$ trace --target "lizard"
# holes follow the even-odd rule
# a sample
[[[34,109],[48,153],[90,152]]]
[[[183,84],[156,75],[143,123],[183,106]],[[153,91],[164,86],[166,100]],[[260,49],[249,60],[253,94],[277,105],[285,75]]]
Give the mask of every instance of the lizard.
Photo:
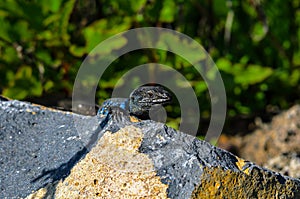
[[[131,92],[128,98],[112,98],[104,101],[97,113],[98,116],[106,116],[109,114],[111,107],[117,107],[134,116],[140,119],[149,119],[149,113],[150,109],[158,105],[164,105],[168,104],[172,101],[172,97],[170,93],[163,87],[158,85],[145,85],[139,87]]]

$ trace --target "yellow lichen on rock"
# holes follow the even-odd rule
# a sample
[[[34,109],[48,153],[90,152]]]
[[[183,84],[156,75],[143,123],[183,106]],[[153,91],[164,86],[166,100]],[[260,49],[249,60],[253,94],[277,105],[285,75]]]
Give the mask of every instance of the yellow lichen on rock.
[[[263,171],[255,170],[252,175],[248,175],[244,173],[235,172],[230,170],[225,170],[221,168],[217,167],[218,168],[205,168],[203,173],[201,177],[201,181],[198,187],[194,191],[191,197],[193,199],[208,199],[231,198],[237,198],[246,199],[250,198],[271,199],[275,196],[286,196],[286,198],[298,198],[299,195],[295,196],[294,194],[297,187],[294,182],[288,180],[284,185],[277,179],[275,175],[270,175]]]
[[[156,174],[154,170],[153,164],[149,158],[144,154],[138,152],[138,148],[140,147],[143,135],[139,129],[130,126],[122,129],[115,133],[107,132],[105,133],[94,148],[71,170],[71,174],[63,181],[59,182],[56,188],[55,198],[59,199],[68,198],[167,198],[167,185],[163,184],[160,179]]]

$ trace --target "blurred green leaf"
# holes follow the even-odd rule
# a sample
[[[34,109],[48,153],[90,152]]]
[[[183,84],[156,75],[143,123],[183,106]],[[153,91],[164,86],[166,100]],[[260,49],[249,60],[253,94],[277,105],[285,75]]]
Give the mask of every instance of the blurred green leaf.
[[[131,6],[131,8],[133,12],[137,12],[141,10],[145,5],[147,1],[148,0],[135,0],[137,1],[132,1],[130,2]],[[125,2],[128,3],[129,3],[129,2]]]
[[[124,18],[123,24],[121,24],[118,26],[116,25],[113,29],[109,29],[109,25],[107,20],[106,19],[100,20],[97,21],[92,24],[84,29],[83,31],[84,37],[85,35],[86,43],[85,50],[83,50],[83,48],[73,46],[71,50],[75,55],[80,56],[80,53],[88,53],[95,47],[110,36],[112,36],[118,33],[128,29],[130,25],[130,18]],[[109,49],[108,50],[122,47],[125,43],[125,39],[121,39],[119,45],[118,43],[112,44],[112,46],[107,48]]]
[[[226,7],[226,3],[230,3],[228,1],[224,0],[214,0],[213,3],[213,8],[215,13],[220,16],[226,16],[226,14],[227,14],[229,10],[227,6]]]
[[[10,87],[7,88],[2,91],[4,95],[14,99],[22,99],[27,96],[40,96],[42,93],[43,88],[40,81],[39,81],[33,76],[31,67],[27,66],[23,66],[21,67],[20,67],[15,75],[8,75],[8,79],[10,79]]]
[[[251,64],[252,65],[249,65],[245,68],[242,70],[237,69],[240,66],[235,65],[233,70],[235,70],[236,68],[235,79],[236,83],[238,83],[246,85],[251,84],[255,84],[260,82],[264,80],[272,74],[273,70],[270,68],[260,66]]]
[[[163,2],[163,7],[160,13],[160,21],[169,23],[174,21],[175,16],[177,12],[177,4],[176,6],[175,1],[171,0],[166,0],[164,1]]]
[[[13,46],[4,46],[7,47],[3,49],[0,55],[1,55],[1,59],[3,62],[7,63],[7,65],[18,63],[19,58],[16,50]]]
[[[290,80],[290,84],[294,86],[295,86],[299,85],[300,79],[300,70],[294,70],[291,75]]]
[[[185,56],[183,57],[187,60],[191,60],[195,62],[194,64],[198,62],[207,58],[207,56],[206,51],[205,51],[200,48],[199,49],[199,44],[196,42],[189,43],[187,39],[178,37],[179,36],[168,33],[162,33],[158,42],[157,45],[158,48],[166,48],[172,51],[176,50],[178,55],[181,56]],[[177,46],[180,45],[180,48]]]
[[[254,42],[258,42],[262,40],[266,35],[267,34],[267,30],[266,28],[262,22],[259,22],[255,23],[255,24],[252,31],[251,36]]]
[[[54,82],[50,80],[48,81],[44,84],[44,90],[47,91],[48,91],[54,87]]]
[[[46,50],[41,50],[43,49],[39,50],[36,54],[36,57],[39,59],[45,61],[43,62],[49,65],[52,65],[52,58],[50,54],[49,54],[50,52]]]
[[[205,1],[187,1],[179,0],[153,1],[141,0],[129,2],[120,0],[79,1],[73,0],[32,1],[16,0],[1,0],[0,5],[0,90],[12,98],[22,99],[32,96],[39,96],[46,93],[64,93],[67,97],[71,96],[73,83],[82,61],[97,45],[106,39],[119,33],[130,29],[144,27],[161,27],[179,31],[197,41],[213,58],[221,74],[226,87],[229,117],[233,117],[238,114],[251,114],[265,111],[268,105],[285,108],[291,104],[299,102],[300,60],[300,51],[299,47],[300,35],[300,20],[299,1],[293,0],[291,2],[278,0],[270,1],[229,1],[225,0]],[[158,48],[163,47],[170,51],[176,49],[179,56],[167,51],[154,49],[131,52],[118,58],[108,68],[100,81],[96,100],[101,101],[109,96],[119,78],[135,66],[152,62],[160,63],[173,67],[190,82],[198,96],[205,117],[209,117],[210,112],[209,97],[206,85],[195,68],[186,59],[202,63],[208,57],[204,51],[200,52],[197,43],[189,43],[185,40],[180,41],[178,37],[168,34],[163,34],[152,44]],[[106,56],[129,44],[126,38],[121,38],[100,49],[102,56]],[[173,127],[178,127],[180,110],[175,104],[171,111],[173,120],[169,122]],[[215,77],[216,72],[201,66],[201,72],[211,80]],[[142,81],[139,77],[133,77],[131,82],[120,81],[122,85],[128,84],[133,85]],[[145,73],[153,82],[156,78],[152,70]],[[141,36],[136,42],[146,42],[145,37]],[[228,28],[228,15],[232,16],[229,30]],[[182,82],[174,81],[178,86],[186,87]],[[88,81],[83,83],[90,86],[91,82]]]
[[[195,91],[197,95],[202,95],[200,94],[207,90],[207,86],[205,82],[204,81],[200,81],[202,82],[197,82],[199,83],[195,84]]]
[[[126,44],[127,44],[127,39],[124,37],[120,37],[122,36],[118,37],[116,38],[118,39],[115,39],[107,45],[103,46],[103,48],[99,49],[98,50],[98,51],[93,52],[95,53],[101,53],[101,55],[110,54],[114,50],[120,49],[122,47]]]
[[[221,70],[228,73],[232,73],[232,64],[228,59],[224,58],[219,58],[216,62],[217,67]]]
[[[54,12],[54,13],[58,11],[63,2],[63,0],[50,0],[52,1],[44,0],[39,0],[39,1],[41,5],[42,9],[46,11],[49,10],[52,12]]]
[[[69,49],[70,53],[74,56],[77,57],[81,57],[85,54],[86,54],[87,51],[85,47],[83,47],[75,45],[71,45]]]
[[[1,29],[0,30],[0,38],[6,41],[11,41],[10,34],[9,36],[8,31],[10,27],[8,22],[4,21],[4,19],[2,18],[0,18]]]

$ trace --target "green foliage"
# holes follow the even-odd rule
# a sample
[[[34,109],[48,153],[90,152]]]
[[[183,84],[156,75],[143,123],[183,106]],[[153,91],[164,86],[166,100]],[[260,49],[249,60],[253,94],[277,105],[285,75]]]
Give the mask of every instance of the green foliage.
[[[64,92],[71,96],[73,83],[80,65],[87,54],[99,43],[114,35],[132,28],[153,26],[170,28],[182,32],[202,44],[212,57],[220,70],[226,87],[229,116],[234,116],[238,114],[253,114],[264,111],[268,105],[277,106],[283,109],[293,103],[299,102],[300,62],[300,4],[298,0],[284,1],[277,0],[269,1],[248,0],[244,1],[231,0],[201,1],[184,1],[180,0],[152,1],[141,0],[135,1],[109,0],[96,0],[90,1],[76,0],[33,0],[29,1],[17,0],[1,0],[0,5],[0,77],[1,81],[0,88],[3,94],[9,97],[17,99],[24,99],[34,96],[41,96],[46,93]],[[207,86],[198,73],[186,60],[169,52],[151,49],[132,52],[119,58],[106,70],[97,93],[98,104],[109,97],[111,92],[119,78],[130,69],[137,65],[154,62],[171,66],[185,76],[194,88],[200,102],[201,111],[209,117],[210,103]],[[111,53],[127,45],[127,39],[113,43],[106,49],[101,49],[103,56]],[[174,38],[159,38],[170,46],[174,45]],[[179,109],[174,108],[175,112],[171,114],[176,119],[179,115]],[[174,119],[169,123],[174,127],[179,120]],[[198,52],[192,51],[188,54],[192,57]],[[185,53],[188,49],[183,45],[182,49]],[[207,72],[213,79],[214,74]],[[148,71],[150,78],[152,71]]]
[[[6,74],[10,84],[10,89],[5,89],[3,92],[4,95],[9,96],[13,96],[16,98],[24,98],[27,96],[33,95],[33,96],[37,95],[38,96],[42,94],[43,89],[41,84],[32,73],[32,71],[31,67],[27,66],[21,66],[18,70],[16,74],[12,71],[8,71]]]

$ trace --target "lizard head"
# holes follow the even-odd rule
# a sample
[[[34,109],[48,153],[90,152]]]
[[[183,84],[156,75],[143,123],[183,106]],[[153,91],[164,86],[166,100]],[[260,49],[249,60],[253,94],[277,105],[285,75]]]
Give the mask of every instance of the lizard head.
[[[172,96],[164,87],[156,85],[154,86],[142,86],[136,89],[130,94],[129,101],[129,112],[134,115],[138,116],[139,118],[148,119],[149,117],[149,110],[157,105],[164,105],[169,104],[172,100]]]

